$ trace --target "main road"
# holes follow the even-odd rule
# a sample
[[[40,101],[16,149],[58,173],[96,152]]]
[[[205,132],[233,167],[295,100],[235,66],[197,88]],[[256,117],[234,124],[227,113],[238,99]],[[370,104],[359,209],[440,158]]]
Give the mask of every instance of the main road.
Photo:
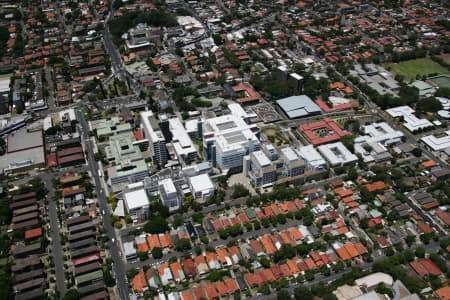
[[[115,274],[118,291],[121,300],[130,300],[129,291],[129,287],[125,275],[125,267],[119,254],[120,250],[117,241],[117,239],[114,228],[110,222],[110,214],[107,205],[105,192],[102,186],[102,183],[99,177],[99,170],[97,161],[94,158],[93,145],[88,133],[89,129],[88,124],[85,118],[83,109],[76,110],[83,134],[83,139],[86,144],[86,148],[88,151],[88,165],[95,183],[95,187],[99,206],[103,213],[103,225],[109,239],[108,244],[109,248],[109,252],[114,264],[113,266],[113,270]]]

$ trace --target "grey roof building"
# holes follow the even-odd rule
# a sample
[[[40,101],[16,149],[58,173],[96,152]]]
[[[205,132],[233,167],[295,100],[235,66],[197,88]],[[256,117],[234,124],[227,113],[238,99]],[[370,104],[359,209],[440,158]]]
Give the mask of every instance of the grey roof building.
[[[321,113],[319,106],[312,101],[308,96],[304,95],[298,96],[293,96],[281,99],[276,101],[279,106],[287,116],[290,119],[300,118],[312,115],[316,115]]]

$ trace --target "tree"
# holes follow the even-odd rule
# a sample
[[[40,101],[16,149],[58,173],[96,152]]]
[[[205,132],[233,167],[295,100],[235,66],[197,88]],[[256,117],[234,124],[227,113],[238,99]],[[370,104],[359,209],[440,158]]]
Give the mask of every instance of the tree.
[[[132,223],[132,219],[130,215],[128,214],[126,215],[125,215],[124,219],[127,224],[128,224]]]
[[[148,222],[144,225],[144,231],[151,234],[162,233],[166,232],[169,228],[167,221],[164,217],[160,216],[152,216]]]
[[[431,253],[433,254],[430,254],[430,258],[438,267],[442,272],[447,273],[447,269],[448,270],[446,262],[441,259],[440,256],[435,253]]]
[[[81,294],[77,291],[79,290],[73,289],[71,289],[67,291],[63,298],[63,300],[76,300],[81,299]]]
[[[356,138],[352,135],[346,135],[342,137],[341,136],[341,141],[347,149],[354,153],[354,138]]]
[[[175,228],[179,227],[180,226],[184,223],[184,218],[180,214],[176,214],[174,217],[173,224]]]
[[[237,184],[232,187],[233,189],[233,191],[231,195],[232,198],[235,199],[243,197],[248,196],[250,193],[247,188],[246,188],[241,184]]]
[[[266,295],[270,294],[270,288],[268,284],[269,283],[265,283],[259,290],[262,294]]]
[[[413,155],[417,157],[421,157],[422,153],[422,149],[418,148],[414,148],[411,152]]]
[[[284,214],[280,214],[276,216],[277,220],[278,223],[281,224],[285,224],[286,222],[286,216]]]
[[[354,168],[350,168],[348,172],[348,176],[349,180],[352,180],[353,181],[357,179],[358,177],[358,173],[356,169]]]
[[[309,215],[305,217],[304,216],[303,223],[305,226],[309,226],[313,223],[314,219],[315,218],[311,215]]]
[[[148,253],[146,252],[138,252],[138,256],[141,261],[144,261],[148,259]]]
[[[159,259],[163,257],[163,253],[162,248],[158,247],[156,247],[151,250],[152,257],[155,259]]]
[[[268,228],[270,225],[270,223],[269,218],[265,218],[261,220],[261,223],[264,228]]]
[[[196,223],[200,223],[198,224],[202,223],[204,215],[200,212],[197,212],[192,214],[192,220]]]
[[[115,286],[116,282],[111,273],[109,270],[107,270],[103,272],[104,283],[105,281],[106,286],[111,287]]]
[[[291,297],[288,291],[283,289],[279,291],[278,290],[277,296],[277,300],[286,300],[291,298]]]
[[[426,251],[424,247],[418,247],[415,252],[416,256],[419,258],[424,258],[425,254]]]
[[[321,298],[324,300],[337,300],[339,299],[335,296],[336,295],[332,293],[328,293],[326,294]]]
[[[376,288],[376,292],[382,295],[387,295],[392,299],[394,297],[393,293],[391,289],[386,287],[383,282],[379,284],[378,285]]]
[[[175,249],[180,252],[187,250],[191,248],[191,244],[189,240],[184,238],[179,240],[175,243]]]
[[[409,250],[407,250],[403,253],[403,257],[404,257],[406,261],[410,262],[414,260],[415,256],[413,251]]]
[[[315,274],[314,270],[307,270],[305,274],[305,279],[309,281],[311,281],[315,278]]]
[[[314,298],[314,296],[311,291],[307,287],[303,286],[300,286],[294,290],[294,295],[296,300],[310,300]]]
[[[416,109],[419,111],[428,112],[436,112],[442,109],[442,105],[441,102],[434,97],[427,97],[429,98],[425,98],[418,101],[416,105]]]

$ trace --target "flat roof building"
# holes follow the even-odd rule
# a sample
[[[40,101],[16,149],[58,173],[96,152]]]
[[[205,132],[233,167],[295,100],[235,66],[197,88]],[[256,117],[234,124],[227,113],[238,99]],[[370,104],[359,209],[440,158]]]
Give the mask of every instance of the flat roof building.
[[[311,100],[308,96],[304,95],[298,96],[293,96],[278,100],[276,102],[290,120],[291,119],[299,118],[313,115],[317,115],[321,113],[319,106]]]
[[[137,257],[137,252],[134,246],[133,240],[129,242],[125,242],[123,243],[124,253],[125,257],[128,262],[135,260]]]
[[[205,155],[206,159],[212,162],[213,167],[219,167],[222,171],[242,167],[243,157],[252,152],[260,149],[260,143],[256,135],[260,129],[255,125],[250,125],[245,122],[246,117],[241,114],[237,109],[233,108],[230,114],[203,120],[203,139]]]
[[[318,147],[319,152],[329,161],[330,165],[334,167],[337,166],[342,166],[349,163],[357,161],[358,157],[352,153],[340,142],[330,144],[322,145]]]
[[[215,192],[215,188],[208,174],[201,174],[200,175],[194,176],[189,178],[189,184],[195,199],[196,199],[201,203],[202,203],[206,202],[209,198],[213,196]]]
[[[166,146],[166,142],[164,136],[152,111],[144,111],[140,112],[141,120],[145,135],[149,142],[150,147],[149,148],[152,155],[153,160],[163,166],[167,163],[168,159],[168,154]]]
[[[386,111],[390,116],[395,118],[400,117],[402,117],[404,122],[403,125],[404,126],[411,132],[413,132],[420,129],[431,127],[433,127],[433,123],[432,123],[427,119],[421,119],[417,118],[414,114],[415,112],[411,107],[404,105],[406,106],[401,106],[393,108],[387,109]]]
[[[189,164],[197,159],[197,151],[189,135],[178,117],[169,119],[169,128],[171,132],[172,136],[172,140],[171,142],[174,148],[177,157],[180,163],[185,164]]]
[[[6,145],[6,153],[0,157],[0,173],[7,173],[24,171],[45,166],[45,155],[44,142],[42,130],[29,132],[27,128],[22,128],[8,135]]]
[[[445,132],[446,136],[443,136],[438,138],[433,135],[429,135],[421,138],[422,141],[429,147],[435,151],[443,150],[449,148],[450,148],[450,130],[449,130]]]
[[[127,210],[129,214],[135,222],[145,219],[148,215],[150,208],[150,203],[145,190],[143,189],[130,192],[124,194],[125,204]]]
[[[356,137],[354,141],[355,145],[355,153],[361,154],[362,157],[365,162],[369,162],[376,161],[378,162],[392,158],[386,146],[401,142],[402,137],[404,136],[403,132],[395,130],[386,123],[382,122],[380,123],[374,123],[369,125],[363,126],[363,130],[366,135]]]
[[[314,170],[318,170],[325,169],[327,166],[326,162],[324,159],[316,149],[311,145],[307,145],[309,146],[300,147],[298,151],[299,155],[306,163],[309,169]]]
[[[165,178],[167,179],[160,180],[159,183],[159,192],[162,203],[170,209],[168,210],[176,210],[180,209],[182,205],[182,201],[178,195],[177,190],[172,179],[173,178]]]
[[[254,184],[254,185],[258,187],[272,184],[283,183],[287,181],[295,180],[298,176],[304,173],[305,164],[302,158],[291,148],[287,147],[276,150],[271,147],[265,147],[265,150],[256,151],[245,157],[244,162],[244,174],[250,178]]]

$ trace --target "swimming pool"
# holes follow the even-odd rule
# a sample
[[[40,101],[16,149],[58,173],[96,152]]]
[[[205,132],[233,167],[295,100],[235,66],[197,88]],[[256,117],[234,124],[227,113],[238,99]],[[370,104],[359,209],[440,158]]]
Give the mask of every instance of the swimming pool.
[[[381,207],[382,206],[381,202],[380,202],[377,200],[375,200],[374,203],[377,207]]]
[[[378,210],[374,209],[375,210],[371,210],[370,213],[371,215],[375,215],[379,213]]]

